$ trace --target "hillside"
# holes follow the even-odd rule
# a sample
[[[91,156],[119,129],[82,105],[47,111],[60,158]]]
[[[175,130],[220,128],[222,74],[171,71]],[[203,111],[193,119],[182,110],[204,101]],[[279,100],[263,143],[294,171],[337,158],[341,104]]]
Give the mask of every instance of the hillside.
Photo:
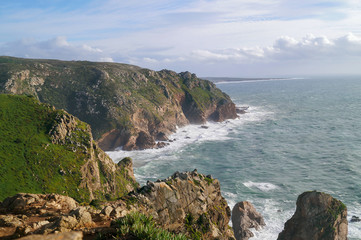
[[[234,104],[226,94],[222,92],[211,82],[197,78],[194,74],[188,72],[180,73],[164,70],[158,72],[130,65],[115,63],[101,63],[78,61],[39,60],[8,57],[0,57],[0,93],[25,94],[34,96],[42,102],[49,103],[59,109],[63,109],[91,125],[94,138],[103,150],[111,150],[120,146],[127,150],[157,147],[155,140],[166,140],[168,135],[176,130],[177,126],[181,126],[191,123],[202,123],[208,120],[220,121],[237,116]]]
[[[134,189],[137,185],[132,174],[131,165],[127,159],[117,165],[97,146],[92,137],[90,126],[62,110],[56,110],[48,104],[42,104],[32,96],[19,96],[0,94],[0,160],[1,164],[0,173],[0,201],[4,198],[19,192],[40,193],[58,193],[70,196],[81,202],[97,198],[102,199],[106,197],[110,199],[120,197]]]

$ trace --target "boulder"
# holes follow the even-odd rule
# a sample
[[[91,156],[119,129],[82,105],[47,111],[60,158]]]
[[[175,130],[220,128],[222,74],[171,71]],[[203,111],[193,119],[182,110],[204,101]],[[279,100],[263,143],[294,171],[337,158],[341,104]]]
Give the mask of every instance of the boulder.
[[[253,228],[257,230],[266,225],[263,218],[260,213],[258,213],[254,207],[250,202],[244,201],[240,202],[235,205],[232,211],[232,223],[234,232],[236,239],[237,240],[247,240],[255,235],[248,229]]]
[[[296,211],[292,218],[285,223],[284,230],[278,235],[278,240],[346,240],[348,231],[347,212],[346,206],[340,201],[332,197],[331,195],[320,192],[313,191],[311,192],[306,192],[300,195],[297,200],[297,206]]]

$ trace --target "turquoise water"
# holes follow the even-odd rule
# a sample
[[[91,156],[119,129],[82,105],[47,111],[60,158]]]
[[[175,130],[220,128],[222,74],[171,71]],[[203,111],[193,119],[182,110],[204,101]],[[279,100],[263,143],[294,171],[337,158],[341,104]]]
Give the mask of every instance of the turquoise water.
[[[352,77],[344,78],[324,78],[218,83],[218,87],[231,96],[232,100],[239,106],[250,106],[247,114],[241,115],[239,119],[218,123],[207,123],[208,130],[194,125],[179,129],[172,137],[177,140],[165,149],[129,152],[119,151],[108,153],[116,161],[127,155],[134,158],[136,178],[143,184],[147,181],[165,178],[176,171],[189,171],[196,168],[200,172],[211,175],[220,180],[222,192],[231,207],[238,201],[248,200],[264,215],[267,226],[262,230],[256,233],[254,239],[276,239],[279,232],[282,231],[284,222],[294,214],[296,197],[304,191],[315,190],[326,192],[343,201],[348,207],[349,219],[353,215],[361,217],[361,120],[361,78]],[[361,223],[349,223],[349,239],[361,239]]]

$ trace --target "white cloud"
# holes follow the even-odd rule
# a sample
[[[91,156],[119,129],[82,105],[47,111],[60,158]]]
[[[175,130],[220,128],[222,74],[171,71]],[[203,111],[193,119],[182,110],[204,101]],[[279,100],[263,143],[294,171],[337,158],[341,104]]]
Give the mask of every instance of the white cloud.
[[[43,41],[37,41],[29,39],[24,39],[20,41],[5,43],[7,44],[0,45],[0,55],[4,55],[21,57],[36,58],[51,58],[65,60],[79,60],[102,61],[114,61],[111,57],[104,54],[102,50],[85,44],[80,45],[76,45],[69,43],[65,37],[57,37],[52,39]]]
[[[325,36],[315,36],[310,34],[300,39],[284,36],[276,39],[272,45],[264,47],[248,47],[220,49],[216,50],[202,49],[195,50],[184,56],[182,61],[168,62],[161,58],[153,57],[158,61],[150,63],[133,57],[132,63],[147,67],[158,69],[166,67],[179,71],[190,70],[197,72],[198,75],[207,76],[266,76],[302,75],[323,74],[361,74],[361,69],[359,64],[361,61],[361,38],[351,33],[344,36],[336,38],[329,38]]]

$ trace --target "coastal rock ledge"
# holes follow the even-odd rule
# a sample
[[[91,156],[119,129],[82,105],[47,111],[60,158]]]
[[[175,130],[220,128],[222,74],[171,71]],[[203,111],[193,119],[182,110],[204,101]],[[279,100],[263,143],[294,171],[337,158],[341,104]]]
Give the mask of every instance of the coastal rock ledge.
[[[279,235],[278,240],[347,240],[348,229],[347,214],[347,208],[342,202],[332,197],[331,195],[315,191],[310,192],[306,192],[300,195],[297,200],[297,206],[295,214],[285,224],[284,230]]]

